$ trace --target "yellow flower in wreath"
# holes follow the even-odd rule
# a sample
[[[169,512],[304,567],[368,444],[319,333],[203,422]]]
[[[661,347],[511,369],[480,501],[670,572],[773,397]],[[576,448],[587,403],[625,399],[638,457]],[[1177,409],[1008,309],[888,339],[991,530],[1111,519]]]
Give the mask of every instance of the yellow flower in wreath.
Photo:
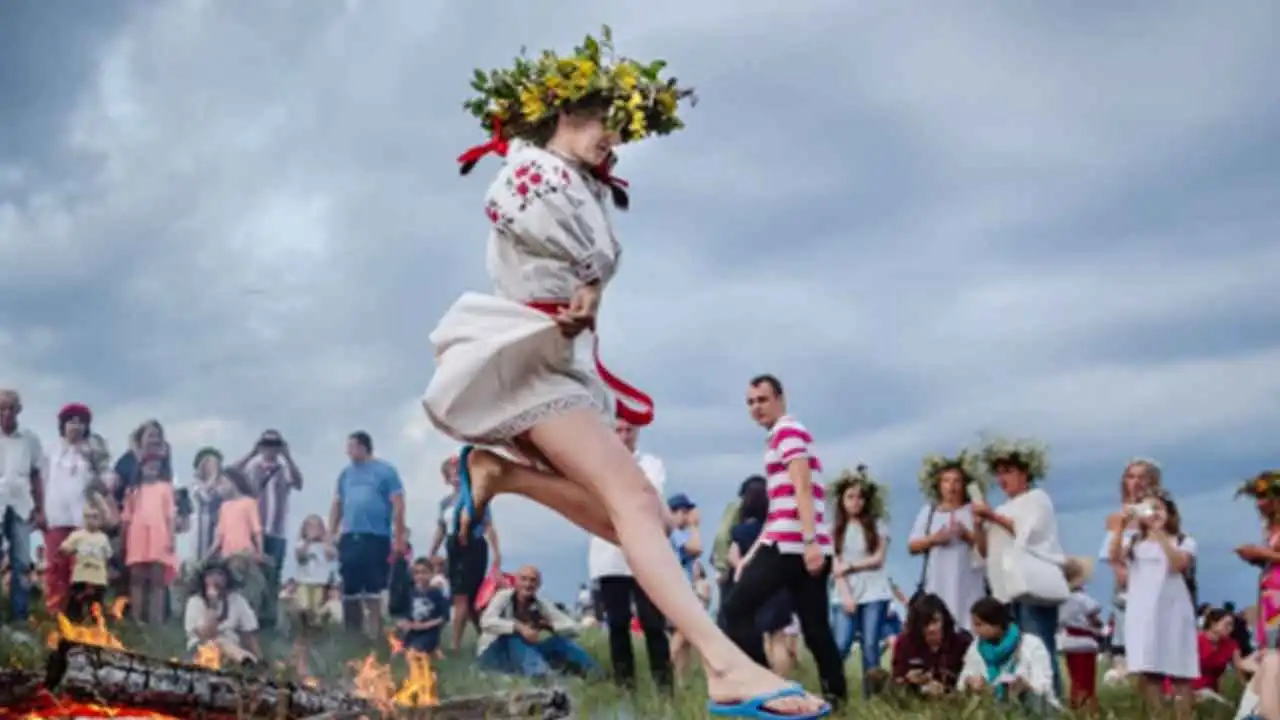
[[[645,114],[639,110],[632,113],[631,120],[628,126],[628,137],[634,140],[644,138],[648,133],[648,129]]]
[[[537,89],[533,88],[525,89],[520,92],[521,113],[527,122],[534,122],[545,116],[547,109],[546,105],[539,93]]]
[[[632,92],[638,87],[638,77],[633,66],[629,64],[621,64],[616,69],[614,73],[614,81],[619,88],[625,92]]]

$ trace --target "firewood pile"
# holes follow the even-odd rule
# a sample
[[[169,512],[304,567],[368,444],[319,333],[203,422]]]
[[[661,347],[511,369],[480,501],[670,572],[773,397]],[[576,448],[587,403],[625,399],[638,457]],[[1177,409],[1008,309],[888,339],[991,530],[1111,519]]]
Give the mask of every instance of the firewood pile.
[[[386,717],[434,720],[541,718],[548,720],[572,716],[570,697],[560,689],[535,689],[432,701],[428,706],[404,707],[389,699],[368,698],[347,690],[270,679],[261,672],[244,669],[215,669],[198,665],[149,657],[125,649],[62,639],[50,654],[44,674],[18,670],[0,671],[0,719],[57,720],[86,717],[146,718],[150,720],[248,718],[267,720],[381,720]]]

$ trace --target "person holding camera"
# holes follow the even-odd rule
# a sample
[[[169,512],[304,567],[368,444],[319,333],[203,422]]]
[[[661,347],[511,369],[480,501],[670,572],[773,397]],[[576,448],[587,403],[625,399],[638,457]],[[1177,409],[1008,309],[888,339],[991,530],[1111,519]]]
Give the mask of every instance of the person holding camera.
[[[251,451],[232,466],[246,475],[257,498],[260,520],[263,532],[263,553],[268,557],[268,565],[275,571],[268,573],[267,598],[278,598],[280,578],[289,544],[286,526],[290,493],[303,489],[303,476],[292,457],[288,444],[278,430],[268,429],[263,432]],[[275,608],[264,608],[262,620],[265,626],[275,625]]]

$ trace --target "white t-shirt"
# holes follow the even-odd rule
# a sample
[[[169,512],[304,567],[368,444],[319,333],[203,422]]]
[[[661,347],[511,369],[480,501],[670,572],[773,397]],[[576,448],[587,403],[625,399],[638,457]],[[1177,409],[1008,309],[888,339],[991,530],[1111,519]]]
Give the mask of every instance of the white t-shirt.
[[[593,536],[590,541],[588,563],[589,577],[593,580],[603,577],[628,577],[632,574],[621,549],[608,541]],[[636,452],[636,459],[645,475],[657,491],[660,497],[664,496],[665,478],[665,466],[657,456]]]
[[[325,555],[325,544],[321,542],[307,542],[303,552],[304,562],[300,556],[295,575],[296,581],[301,585],[327,585],[333,573],[332,564]]]
[[[1015,533],[1012,538],[1000,527],[990,524],[988,531],[988,561],[986,565],[992,596],[1005,603],[1014,600],[1007,591],[1001,556],[1012,545],[1020,546],[1033,556],[1061,567],[1065,565],[1066,560],[1060,541],[1054,506],[1048,494],[1040,488],[1032,488],[994,508],[994,512],[1013,521]]]
[[[34,508],[34,503],[30,489],[31,472],[43,470],[46,462],[40,441],[36,435],[24,427],[18,427],[13,435],[7,435],[0,431],[0,514],[6,506],[12,508],[17,515],[24,519],[29,516]]]
[[[856,604],[893,600],[894,596],[886,564],[878,568],[852,573],[843,577],[848,584],[853,599]],[[844,545],[840,552],[846,565],[868,560],[873,553],[868,552],[865,535],[861,524],[851,521],[845,531]],[[877,525],[877,532],[886,549],[890,539],[888,524],[881,520]]]
[[[1096,628],[1091,625],[1090,618],[1101,612],[1101,605],[1082,590],[1072,591],[1067,600],[1059,607],[1059,626],[1062,630],[1057,641],[1058,650],[1062,652],[1097,652],[1099,643],[1094,637],[1074,634],[1069,630],[1095,632]]]
[[[259,629],[257,616],[244,597],[237,592],[231,592],[226,596],[227,616],[218,623],[218,637],[240,646],[240,633],[253,633]],[[203,627],[213,609],[208,607],[201,596],[193,595],[187,602],[184,618],[184,625],[188,638],[188,649],[193,649],[200,644],[198,630]]]

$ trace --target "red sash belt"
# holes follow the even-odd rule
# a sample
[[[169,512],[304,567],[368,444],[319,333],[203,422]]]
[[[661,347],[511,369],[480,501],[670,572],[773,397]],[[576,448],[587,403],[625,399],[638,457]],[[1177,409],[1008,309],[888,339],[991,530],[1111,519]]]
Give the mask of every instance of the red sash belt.
[[[643,427],[651,424],[654,418],[654,403],[651,396],[617,377],[600,361],[598,335],[593,342],[593,358],[598,375],[616,396],[616,416],[634,426]],[[569,307],[568,302],[551,300],[552,301],[532,301],[525,304],[529,307],[553,317]]]
[[[1098,633],[1092,630],[1081,628],[1067,626],[1063,628],[1066,635],[1072,637],[1087,638],[1097,640],[1098,638]]]

